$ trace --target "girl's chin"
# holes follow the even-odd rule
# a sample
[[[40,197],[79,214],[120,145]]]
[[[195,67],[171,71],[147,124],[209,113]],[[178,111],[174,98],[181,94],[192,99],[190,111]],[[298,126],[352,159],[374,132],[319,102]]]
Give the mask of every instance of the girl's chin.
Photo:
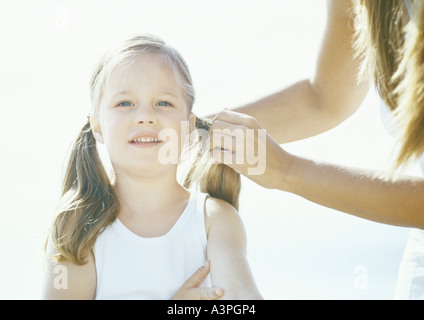
[[[114,166],[114,172],[120,172],[126,175],[131,174],[138,176],[142,175],[143,176],[149,177],[153,175],[157,177],[161,175],[166,174],[172,171],[176,171],[178,166],[175,164],[166,164],[162,163],[156,159],[153,161],[145,159],[141,159],[135,163],[127,164],[123,166]]]

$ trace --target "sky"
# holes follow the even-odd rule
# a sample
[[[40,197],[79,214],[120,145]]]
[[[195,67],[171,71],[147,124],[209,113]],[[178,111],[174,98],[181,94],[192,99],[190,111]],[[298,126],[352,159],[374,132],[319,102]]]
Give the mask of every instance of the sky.
[[[320,0],[199,0],[121,1],[0,0],[0,30],[2,41],[0,65],[0,91],[1,105],[0,130],[2,181],[0,193],[2,207],[0,211],[0,247],[2,254],[0,269],[0,299],[38,299],[40,294],[43,246],[46,232],[52,220],[59,197],[64,160],[72,140],[86,119],[90,105],[88,83],[95,64],[104,52],[116,42],[129,35],[142,32],[155,34],[177,49],[188,63],[194,82],[196,100],[193,111],[200,116],[239,106],[265,96],[312,75],[326,18],[326,0]],[[240,214],[247,230],[249,262],[260,290],[266,299],[392,299],[397,273],[409,230],[375,223],[347,215],[309,202],[295,195],[262,188],[243,177],[240,201]],[[393,140],[381,124],[378,105],[380,100],[371,89],[363,104],[353,116],[336,128],[318,136],[284,145],[287,151],[313,159],[352,166],[379,170],[385,168],[393,150]],[[417,168],[411,167],[410,174],[418,174]]]

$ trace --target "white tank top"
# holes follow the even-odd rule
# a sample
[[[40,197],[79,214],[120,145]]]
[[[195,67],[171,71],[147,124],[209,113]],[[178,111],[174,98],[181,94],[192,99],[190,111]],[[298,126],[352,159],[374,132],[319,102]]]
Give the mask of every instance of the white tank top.
[[[399,269],[394,298],[397,300],[424,299],[424,230],[418,229],[411,229]],[[394,119],[388,107],[381,100],[380,105],[380,112],[383,124],[388,132],[396,139],[396,131],[392,124]],[[422,172],[424,176],[424,154],[419,160]]]
[[[100,234],[93,249],[97,276],[97,283],[95,299],[153,299],[157,300],[170,299],[189,277],[206,262],[206,253],[207,237],[205,228],[204,205],[207,194],[192,191],[188,204],[177,221],[167,234],[159,237],[149,238],[140,237],[128,229],[118,218]],[[210,285],[209,275],[202,285]]]

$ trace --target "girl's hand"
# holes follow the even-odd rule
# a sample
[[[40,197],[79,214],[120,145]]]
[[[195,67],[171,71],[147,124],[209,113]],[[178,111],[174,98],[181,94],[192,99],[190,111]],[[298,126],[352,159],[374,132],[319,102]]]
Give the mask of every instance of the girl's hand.
[[[206,277],[209,274],[210,268],[209,262],[206,262],[206,264],[197,270],[182,286],[175,294],[170,300],[214,300],[218,299],[223,296],[224,292],[222,289],[218,288],[203,287],[199,287],[202,282]]]
[[[213,119],[208,143],[210,147],[211,157],[216,161],[228,165],[237,172],[247,177],[256,183],[266,188],[285,190],[288,182],[288,174],[292,160],[292,156],[281,148],[279,144],[263,129],[256,119],[248,115],[228,110],[224,110],[217,114]]]

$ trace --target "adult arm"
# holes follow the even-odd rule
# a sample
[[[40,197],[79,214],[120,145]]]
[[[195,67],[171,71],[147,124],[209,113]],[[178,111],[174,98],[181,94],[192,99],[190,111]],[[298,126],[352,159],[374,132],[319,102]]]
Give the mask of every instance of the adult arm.
[[[290,192],[321,205],[366,219],[387,224],[424,229],[424,179],[419,177],[401,176],[393,180],[383,178],[373,171],[347,167],[315,161],[296,156],[285,151],[268,133],[265,139],[258,139],[245,143],[245,149],[238,147],[236,138],[232,136],[233,145],[225,145],[226,150],[213,150],[210,155],[217,161],[228,165],[238,172],[266,188],[277,189]],[[231,111],[224,111],[219,114],[222,126],[233,132],[237,129],[245,130],[250,129],[258,130],[262,128],[254,118]],[[249,148],[261,148],[266,150],[266,171],[258,176],[247,173],[252,166],[246,162],[236,163],[236,152],[249,152]],[[224,153],[231,153],[232,157],[226,157]],[[213,139],[214,143],[219,139]]]
[[[424,179],[419,177],[402,176],[393,181],[377,176],[376,172],[313,161],[299,157],[293,156],[287,176],[281,180],[281,189],[289,191],[316,203],[372,221],[398,226],[419,228],[424,229]]]
[[[257,288],[255,283],[247,260],[246,247],[246,234],[241,220],[236,210],[225,201],[218,199],[209,197],[206,201],[206,226],[208,237],[207,253],[210,266],[211,279],[213,286],[217,286],[224,289],[224,294],[222,299],[248,300],[255,299],[263,299]]]
[[[249,115],[255,118],[279,144],[298,140],[313,136],[333,128],[352,115],[358,108],[368,92],[370,85],[369,79],[364,79],[358,84],[358,73],[360,69],[360,59],[355,57],[353,46],[354,27],[353,23],[354,15],[352,9],[351,0],[328,0],[327,22],[314,74],[311,78],[300,81],[280,91],[249,104],[232,109],[235,111]]]
[[[211,133],[215,129],[256,129],[265,128],[267,132],[266,141],[256,141],[248,147],[255,148],[261,143],[266,143],[266,171],[260,175],[248,175],[249,164],[236,164],[235,155],[236,146],[226,152],[233,152],[232,163],[226,163],[237,171],[264,187],[292,192],[318,204],[374,221],[395,225],[424,228],[424,179],[404,176],[394,181],[388,181],[377,177],[375,172],[317,162],[292,155],[281,148],[279,144],[308,137],[330,129],[351,115],[359,107],[369,88],[370,80],[357,84],[360,60],[355,58],[352,44],[354,32],[353,27],[353,19],[350,0],[329,0],[327,25],[314,76],[254,103],[235,109],[243,114],[224,110],[216,116],[212,124]],[[212,155],[216,161],[222,161],[225,157],[215,150]]]

